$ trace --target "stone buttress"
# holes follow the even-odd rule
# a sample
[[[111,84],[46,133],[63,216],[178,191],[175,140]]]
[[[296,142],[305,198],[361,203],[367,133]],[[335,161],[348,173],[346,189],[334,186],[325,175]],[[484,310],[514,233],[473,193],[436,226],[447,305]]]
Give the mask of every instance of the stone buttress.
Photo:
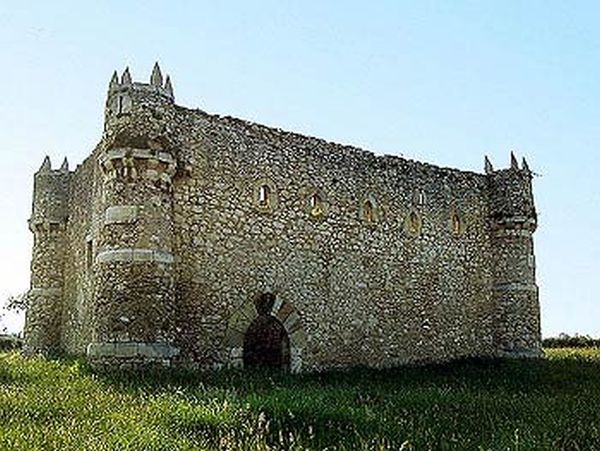
[[[492,268],[494,276],[493,294],[496,305],[496,342],[499,355],[510,357],[541,357],[540,311],[537,286],[535,279],[535,263],[533,243],[533,234],[537,226],[537,216],[534,205],[532,191],[532,175],[524,158],[521,169],[511,153],[511,169],[493,171],[490,163],[486,159],[486,171],[488,175],[490,195],[490,221],[492,245]]]
[[[34,176],[34,189],[32,215],[29,221],[29,227],[34,237],[31,266],[31,286],[27,295],[29,307],[26,313],[25,332],[25,344],[24,348],[26,353],[45,353],[59,351],[61,347],[61,318],[63,287],[63,275],[66,246],[66,225],[68,217],[68,194],[70,175],[66,159],[60,169],[52,170],[50,160],[47,156],[40,169]]]
[[[110,84],[106,107],[103,147],[98,160],[103,173],[102,191],[104,214],[97,254],[94,261],[95,284],[94,311],[96,328],[93,342],[88,346],[87,353],[92,364],[130,366],[145,364],[169,365],[179,350],[173,345],[174,273],[172,206],[172,179],[176,166],[175,157],[156,120],[156,115],[173,104],[173,94],[169,79],[163,86],[161,70],[155,65],[150,84],[132,82],[127,69],[119,82],[115,73]]]

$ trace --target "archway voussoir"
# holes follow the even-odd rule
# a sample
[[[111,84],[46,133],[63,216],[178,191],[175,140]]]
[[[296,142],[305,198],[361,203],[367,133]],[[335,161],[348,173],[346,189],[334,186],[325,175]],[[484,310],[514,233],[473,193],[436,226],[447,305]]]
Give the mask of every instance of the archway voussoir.
[[[286,304],[286,303],[279,298],[276,298],[271,309],[271,315],[277,317],[278,313],[282,307],[282,306]]]
[[[277,319],[283,323],[285,323],[286,320],[291,313],[295,311],[295,310],[292,305],[286,302],[284,302],[276,313],[275,315]]]
[[[307,342],[307,338],[305,333],[304,332],[300,327],[299,329],[297,329],[289,335],[290,341],[290,345],[297,348],[304,348]]]
[[[300,327],[301,327],[299,314],[294,309],[287,317],[283,324],[289,334],[291,333]]]
[[[254,320],[258,315],[258,313],[255,305],[254,302],[245,302],[242,306],[238,311],[239,315],[240,314],[249,320],[248,324]]]

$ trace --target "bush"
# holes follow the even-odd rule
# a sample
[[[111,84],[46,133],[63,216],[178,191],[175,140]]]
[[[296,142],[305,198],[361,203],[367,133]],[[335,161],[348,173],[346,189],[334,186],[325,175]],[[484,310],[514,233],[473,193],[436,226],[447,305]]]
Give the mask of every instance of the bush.
[[[560,333],[558,337],[553,337],[547,338],[542,341],[544,348],[563,348],[567,347],[576,348],[583,348],[600,347],[600,339],[596,339],[588,335],[582,335],[576,334],[573,336],[564,333]]]
[[[22,341],[20,338],[10,335],[0,335],[0,351],[8,351],[17,350],[21,349],[22,345]]]

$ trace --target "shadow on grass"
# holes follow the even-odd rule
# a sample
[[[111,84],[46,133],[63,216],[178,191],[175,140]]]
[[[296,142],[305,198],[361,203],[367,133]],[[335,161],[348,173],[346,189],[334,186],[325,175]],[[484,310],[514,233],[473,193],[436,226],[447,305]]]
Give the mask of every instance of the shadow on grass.
[[[600,444],[600,437],[593,424],[600,424],[600,414],[596,407],[600,401],[600,361],[574,355],[567,358],[524,360],[463,360],[441,365],[409,366],[380,370],[359,367],[341,371],[329,371],[296,375],[271,371],[246,372],[229,370],[202,372],[178,369],[112,373],[100,375],[100,382],[130,393],[146,393],[155,396],[172,396],[171,404],[164,409],[163,425],[184,436],[206,434],[214,439],[215,447],[223,434],[263,434],[267,443],[287,447],[295,440],[316,448],[344,444],[349,450],[384,441],[395,448],[407,441],[418,448],[463,449],[494,443],[499,447],[512,448],[524,443],[544,447],[569,446],[592,449]]]

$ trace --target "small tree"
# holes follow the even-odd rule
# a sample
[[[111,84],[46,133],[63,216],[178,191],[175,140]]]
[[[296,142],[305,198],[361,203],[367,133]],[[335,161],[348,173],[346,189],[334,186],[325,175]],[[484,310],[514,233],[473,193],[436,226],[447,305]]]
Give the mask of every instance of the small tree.
[[[13,312],[17,313],[25,311],[27,308],[28,298],[26,292],[15,295],[10,295],[4,305],[0,306],[0,334],[4,335],[7,334],[8,330],[6,323],[6,314],[9,312]]]

